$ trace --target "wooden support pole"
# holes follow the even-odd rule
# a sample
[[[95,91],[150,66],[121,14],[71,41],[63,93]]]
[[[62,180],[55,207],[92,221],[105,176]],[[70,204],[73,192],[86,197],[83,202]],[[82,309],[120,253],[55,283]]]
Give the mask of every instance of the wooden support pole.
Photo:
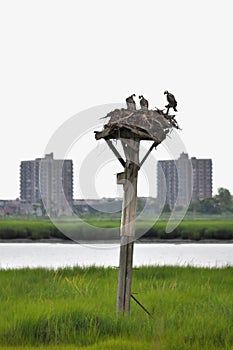
[[[124,151],[126,156],[125,175],[125,180],[123,186],[124,191],[122,208],[121,227],[121,236],[120,259],[118,281],[117,308],[117,314],[129,314],[130,310],[131,287],[132,281],[133,248],[134,244],[135,234],[136,203],[137,203],[137,184],[139,165],[139,149],[140,141],[135,138],[133,139],[122,140]]]

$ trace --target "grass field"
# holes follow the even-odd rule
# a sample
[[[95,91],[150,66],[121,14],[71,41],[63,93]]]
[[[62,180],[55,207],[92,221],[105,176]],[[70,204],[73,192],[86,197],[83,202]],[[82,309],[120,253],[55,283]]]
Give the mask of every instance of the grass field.
[[[131,304],[131,318],[117,318],[115,311],[118,270],[108,268],[80,268],[76,267],[56,270],[36,269],[0,270],[0,301],[1,305],[0,322],[0,348],[9,350],[13,349],[60,350],[82,349],[87,350],[101,349],[170,350],[225,350],[233,349],[233,300],[232,296],[233,274],[233,268],[213,269],[186,267],[143,267],[134,270],[132,291],[139,300],[154,315],[152,320],[133,300]]]

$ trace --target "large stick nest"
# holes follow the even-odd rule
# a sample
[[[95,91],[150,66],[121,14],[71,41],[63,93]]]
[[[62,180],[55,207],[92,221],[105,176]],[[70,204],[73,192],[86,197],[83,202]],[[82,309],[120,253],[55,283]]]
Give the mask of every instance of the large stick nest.
[[[163,141],[170,129],[174,127],[178,129],[178,125],[173,116],[165,114],[160,110],[130,110],[121,108],[123,109],[117,109],[107,114],[105,118],[109,118],[109,122],[104,125],[104,130],[100,132],[95,132],[97,140],[101,138],[110,139],[127,138],[131,138],[133,135],[139,139],[144,140],[153,140],[159,143]]]

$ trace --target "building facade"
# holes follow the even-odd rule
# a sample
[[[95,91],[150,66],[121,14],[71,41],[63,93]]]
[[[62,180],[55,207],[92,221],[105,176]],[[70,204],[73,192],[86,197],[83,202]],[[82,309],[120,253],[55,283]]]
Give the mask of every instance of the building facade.
[[[192,157],[191,160],[193,171],[193,194],[192,196],[193,200],[202,200],[206,198],[211,198],[212,196],[212,160],[210,159],[197,159],[194,157]]]
[[[20,167],[20,197],[21,201],[35,205],[43,203],[48,215],[53,216],[70,215],[72,211],[71,209],[73,204],[73,164],[72,160],[54,159],[52,152],[43,158],[39,158],[31,161],[22,161]]]
[[[33,161],[22,161],[20,165],[20,199],[26,203],[39,203],[40,199],[39,186],[39,159],[37,159]]]
[[[164,161],[159,161],[157,167],[157,195],[159,206],[163,208],[164,204],[168,204],[171,208],[173,208],[176,201],[178,189],[178,178],[177,169],[175,165],[175,162],[171,160],[162,160]]]
[[[191,201],[208,198],[212,197],[212,159],[198,159],[194,157],[190,159],[186,153],[182,153],[177,160],[167,160],[159,161],[157,167],[157,192],[158,202],[161,208],[167,203],[171,209],[175,207],[187,207]]]

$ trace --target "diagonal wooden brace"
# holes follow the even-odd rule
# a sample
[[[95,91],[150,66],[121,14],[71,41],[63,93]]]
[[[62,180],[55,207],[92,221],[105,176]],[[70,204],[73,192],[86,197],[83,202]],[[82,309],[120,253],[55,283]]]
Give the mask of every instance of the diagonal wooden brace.
[[[139,165],[140,168],[148,157],[151,152],[152,152],[153,148],[156,148],[158,144],[157,142],[154,142],[150,148],[147,152],[143,159],[141,161]]]
[[[118,159],[120,163],[121,163],[124,168],[125,168],[126,163],[124,159],[122,158],[120,154],[109,139],[105,139],[105,140],[109,147]]]

